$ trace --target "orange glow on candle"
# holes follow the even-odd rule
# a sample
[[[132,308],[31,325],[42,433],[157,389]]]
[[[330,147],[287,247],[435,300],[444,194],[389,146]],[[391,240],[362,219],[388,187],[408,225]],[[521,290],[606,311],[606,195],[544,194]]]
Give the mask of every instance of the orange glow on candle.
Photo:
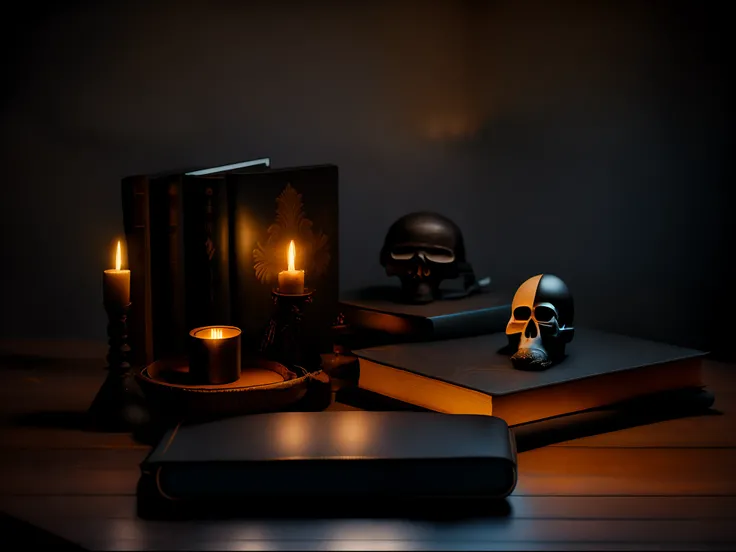
[[[210,339],[222,339],[222,329],[220,328],[211,328],[210,337]]]

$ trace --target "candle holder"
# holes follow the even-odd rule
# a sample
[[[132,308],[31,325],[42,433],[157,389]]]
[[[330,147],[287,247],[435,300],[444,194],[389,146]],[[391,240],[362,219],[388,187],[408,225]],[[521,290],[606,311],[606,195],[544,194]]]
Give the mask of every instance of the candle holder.
[[[266,358],[283,364],[287,366],[299,366],[311,373],[321,369],[321,358],[318,350],[307,339],[303,330],[305,312],[307,305],[311,304],[314,290],[307,289],[301,294],[283,294],[277,289],[272,290],[273,312],[264,332],[261,343],[260,351]]]
[[[231,326],[208,326],[193,329],[189,333],[189,373],[193,384],[216,385],[231,383],[240,379],[241,367],[241,329]]]
[[[145,414],[128,358],[130,350],[127,340],[127,317],[131,304],[119,305],[106,303],[105,308],[108,318],[107,330],[109,350],[106,358],[108,374],[87,412],[94,428],[111,431],[129,431],[143,422]]]

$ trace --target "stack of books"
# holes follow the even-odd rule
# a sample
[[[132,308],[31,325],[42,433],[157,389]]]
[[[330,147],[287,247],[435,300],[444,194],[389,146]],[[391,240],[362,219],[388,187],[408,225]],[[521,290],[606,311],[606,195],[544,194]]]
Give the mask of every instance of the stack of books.
[[[272,311],[272,289],[277,286],[278,272],[286,269],[289,240],[295,240],[297,269],[305,270],[305,285],[314,291],[309,311],[316,328],[329,328],[337,315],[339,271],[338,167],[331,164],[291,167],[273,167],[269,156],[225,165],[127,176],[121,183],[124,228],[127,247],[128,266],[131,270],[131,306],[129,318],[131,359],[135,366],[144,367],[157,360],[181,357],[185,352],[186,336],[192,328],[209,325],[235,325],[243,331],[244,350],[257,349]],[[325,331],[314,335],[314,341],[329,350]]]
[[[366,289],[342,294],[340,303],[344,316],[344,346],[359,364],[358,392],[352,395],[383,397],[422,409],[455,414],[485,414],[502,418],[520,435],[526,436],[529,443],[549,440],[553,434],[562,439],[701,412],[713,405],[714,396],[706,390],[702,377],[702,364],[706,352],[576,326],[576,332],[563,360],[545,371],[535,372],[518,370],[512,367],[505,329],[511,314],[512,292],[493,290],[456,300],[437,301],[424,305],[407,305],[399,302],[398,282],[395,289],[389,287]],[[577,427],[578,433],[567,431]]]

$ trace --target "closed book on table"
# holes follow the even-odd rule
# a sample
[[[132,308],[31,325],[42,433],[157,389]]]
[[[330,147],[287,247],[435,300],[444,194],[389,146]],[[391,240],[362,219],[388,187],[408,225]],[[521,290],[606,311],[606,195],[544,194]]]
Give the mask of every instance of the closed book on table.
[[[496,498],[510,495],[516,483],[516,450],[508,426],[499,418],[484,416],[452,416],[431,412],[388,412],[328,411],[324,412],[288,412],[235,417],[197,425],[181,425],[169,431],[141,465],[143,479],[149,481],[148,492],[163,499],[196,501],[290,497],[342,497],[350,499],[400,497],[431,497]]]
[[[408,304],[401,301],[400,286],[386,286],[371,287],[340,293],[340,307],[344,323],[355,335],[355,341],[390,341],[398,342],[446,339],[478,335],[504,331],[511,314],[512,293],[490,289],[461,298],[434,301],[427,304]]]
[[[459,414],[482,414],[500,417],[512,426],[604,406],[669,390],[702,387],[701,365],[705,352],[599,331],[576,328],[575,339],[567,346],[567,358],[543,372],[519,371],[510,364],[506,333],[500,333],[443,341],[397,344],[356,350],[352,353],[359,359],[359,386],[363,389],[431,410]]]

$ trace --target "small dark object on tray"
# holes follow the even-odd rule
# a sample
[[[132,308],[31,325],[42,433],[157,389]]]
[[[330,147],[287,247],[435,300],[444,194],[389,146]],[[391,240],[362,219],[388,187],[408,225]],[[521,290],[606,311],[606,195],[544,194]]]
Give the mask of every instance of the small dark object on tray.
[[[263,333],[260,352],[265,357],[271,360],[282,363],[287,366],[301,366],[309,372],[320,370],[321,362],[319,351],[315,348],[316,344],[305,331],[305,325],[310,322],[304,320],[306,311],[313,299],[314,290],[306,289],[300,294],[285,294],[272,289],[273,308],[272,315]]]

